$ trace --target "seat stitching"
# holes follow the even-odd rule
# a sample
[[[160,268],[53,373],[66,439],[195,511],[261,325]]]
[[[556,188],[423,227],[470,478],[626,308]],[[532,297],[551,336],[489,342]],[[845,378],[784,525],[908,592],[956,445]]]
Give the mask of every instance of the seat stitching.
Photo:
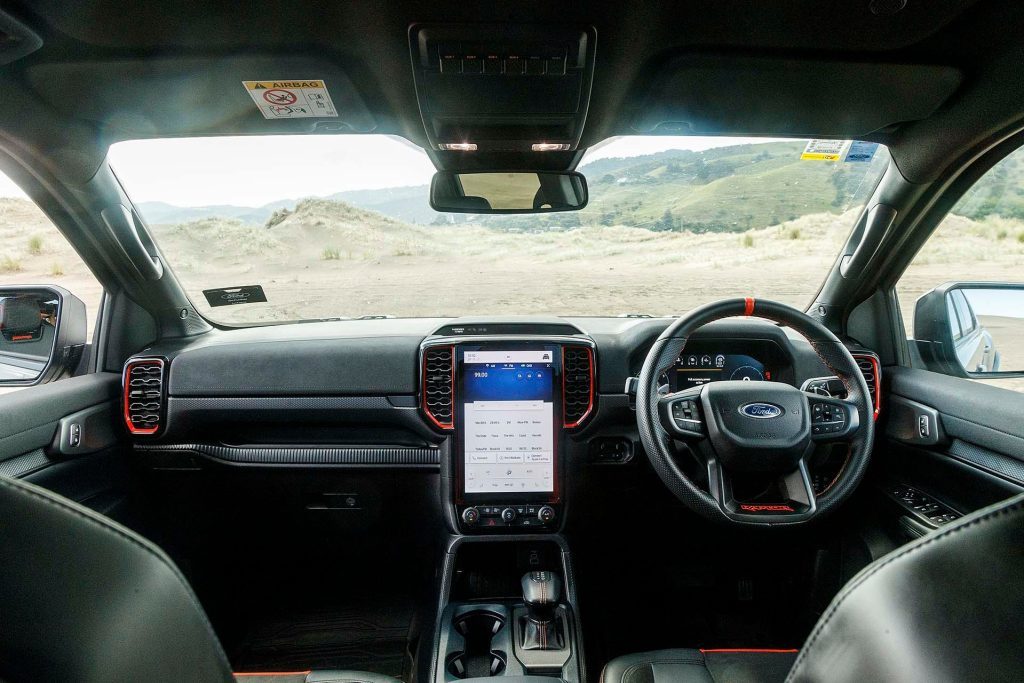
[[[854,590],[879,571],[894,562],[929,545],[972,527],[1024,509],[1024,499],[1016,503],[994,510],[968,522],[940,532],[934,536],[924,538],[901,551],[877,565],[867,568],[861,576],[855,578],[844,589],[829,608],[828,613],[815,629],[798,656],[786,680],[790,681],[810,650],[840,607]]]
[[[184,589],[185,595],[196,609],[202,623],[220,655],[222,665],[227,663],[227,658],[205,612],[195,596],[190,586],[175,565],[167,560],[161,551],[156,550],[132,535],[114,526],[112,522],[89,510],[70,505],[46,492],[36,491],[34,485],[7,478],[0,478],[0,484],[14,491],[37,499],[52,506],[68,512],[98,528],[120,537],[150,555],[168,569]]]

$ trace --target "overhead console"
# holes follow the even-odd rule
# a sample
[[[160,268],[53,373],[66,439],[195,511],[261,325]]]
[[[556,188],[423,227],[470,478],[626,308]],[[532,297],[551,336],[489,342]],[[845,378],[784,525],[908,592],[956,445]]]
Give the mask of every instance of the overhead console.
[[[446,479],[453,520],[462,532],[484,532],[556,530],[560,526],[565,502],[563,497],[565,468],[562,457],[565,434],[584,425],[595,409],[595,362],[593,341],[582,337],[436,337],[422,345],[422,408],[426,417],[437,429],[451,433],[452,445]]]
[[[431,148],[437,151],[477,151],[484,155],[488,152],[565,152],[577,149],[590,100],[596,33],[592,27],[568,28],[521,25],[413,25],[409,34],[415,84],[421,114]]]

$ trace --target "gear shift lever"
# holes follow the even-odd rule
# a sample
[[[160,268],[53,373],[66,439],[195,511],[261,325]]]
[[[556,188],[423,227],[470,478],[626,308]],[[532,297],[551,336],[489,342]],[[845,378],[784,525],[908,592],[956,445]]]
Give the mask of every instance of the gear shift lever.
[[[522,642],[522,650],[560,650],[564,648],[564,631],[560,619],[556,616],[561,594],[561,581],[559,575],[548,571],[531,571],[523,576],[521,581],[524,602],[528,613],[520,622]]]

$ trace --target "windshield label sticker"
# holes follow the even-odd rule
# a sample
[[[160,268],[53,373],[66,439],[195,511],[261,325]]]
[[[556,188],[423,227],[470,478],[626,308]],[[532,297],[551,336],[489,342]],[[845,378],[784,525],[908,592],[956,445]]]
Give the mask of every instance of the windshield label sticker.
[[[801,160],[813,160],[838,161],[841,157],[842,148],[846,144],[846,140],[819,140],[815,139],[809,141],[800,157]]]
[[[875,154],[878,147],[878,143],[862,141],[852,141],[848,150],[844,158],[844,162],[870,162]]]
[[[282,119],[316,117],[337,117],[338,113],[330,97],[325,81],[321,80],[297,80],[293,81],[242,81],[250,96],[266,119]]]
[[[261,285],[251,285],[238,287],[203,290],[203,294],[211,307],[268,302]]]

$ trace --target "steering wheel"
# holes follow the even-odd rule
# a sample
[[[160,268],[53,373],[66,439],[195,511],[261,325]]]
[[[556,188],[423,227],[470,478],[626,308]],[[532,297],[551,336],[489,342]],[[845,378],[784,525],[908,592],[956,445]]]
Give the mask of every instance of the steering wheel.
[[[874,438],[873,406],[865,379],[845,345],[823,325],[799,310],[773,301],[738,298],[717,302],[695,309],[674,322],[657,339],[647,355],[637,384],[636,407],[639,435],[652,466],[669,490],[690,508],[710,519],[739,525],[772,526],[802,524],[837,507],[853,493],[867,469]],[[659,391],[660,378],[674,366],[692,333],[707,323],[732,316],[757,316],[790,327],[805,337],[826,367],[846,385],[846,400],[808,393],[780,382],[716,381],[668,394]],[[817,443],[846,442],[851,452],[835,482],[820,496],[815,496],[807,465]],[[685,444],[707,467],[707,491],[684,473],[677,461],[676,443]],[[756,481],[754,497],[744,489]]]

